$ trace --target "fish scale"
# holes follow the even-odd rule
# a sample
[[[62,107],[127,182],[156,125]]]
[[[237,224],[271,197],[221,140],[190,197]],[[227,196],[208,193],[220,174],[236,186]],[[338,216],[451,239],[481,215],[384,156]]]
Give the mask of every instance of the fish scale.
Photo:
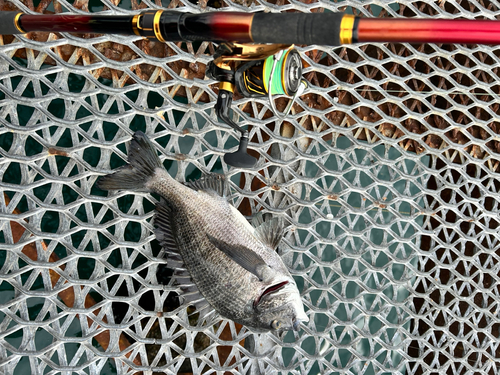
[[[173,269],[182,297],[200,312],[200,319],[211,313],[213,309],[222,316],[245,325],[256,332],[297,329],[301,321],[308,321],[295,282],[275,250],[283,234],[282,221],[273,219],[266,222],[260,217],[255,228],[228,202],[225,196],[226,187],[222,176],[208,175],[197,181],[184,185],[174,180],[163,167],[152,144],[142,132],[136,132],[129,147],[128,164],[112,174],[101,178],[98,182],[99,187],[106,190],[146,189],[159,194],[163,198],[156,208],[155,221],[157,239],[171,257],[167,262]]]

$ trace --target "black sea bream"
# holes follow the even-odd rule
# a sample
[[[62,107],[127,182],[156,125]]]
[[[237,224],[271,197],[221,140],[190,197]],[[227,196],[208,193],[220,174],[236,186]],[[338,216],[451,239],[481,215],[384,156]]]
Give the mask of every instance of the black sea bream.
[[[98,182],[99,187],[106,190],[122,190],[145,189],[160,194],[164,200],[156,206],[155,222],[157,239],[170,255],[167,261],[176,271],[177,279],[181,284],[185,299],[203,313],[207,308],[206,301],[222,316],[244,325],[255,331],[283,330],[298,329],[300,322],[308,320],[296,284],[276,251],[283,234],[283,224],[280,218],[264,221],[259,215],[256,227],[250,225],[243,215],[228,202],[225,196],[226,185],[223,177],[219,175],[210,175],[197,181],[184,185],[174,180],[163,167],[155,149],[144,133],[136,132],[129,148],[128,165],[119,169],[116,173],[102,177]],[[185,268],[188,272],[183,274],[181,268]]]

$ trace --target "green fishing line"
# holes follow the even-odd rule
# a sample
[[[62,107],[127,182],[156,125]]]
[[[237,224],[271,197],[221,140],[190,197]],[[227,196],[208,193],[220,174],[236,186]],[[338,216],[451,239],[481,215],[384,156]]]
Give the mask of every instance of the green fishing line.
[[[285,89],[283,86],[283,82],[282,78],[283,72],[283,64],[285,64],[286,59],[288,55],[288,52],[283,54],[283,55],[276,63],[271,83],[271,95],[286,94]],[[267,93],[269,91],[268,87],[269,83],[269,79],[272,69],[274,60],[274,56],[270,56],[266,58],[263,68],[263,75],[264,87]]]

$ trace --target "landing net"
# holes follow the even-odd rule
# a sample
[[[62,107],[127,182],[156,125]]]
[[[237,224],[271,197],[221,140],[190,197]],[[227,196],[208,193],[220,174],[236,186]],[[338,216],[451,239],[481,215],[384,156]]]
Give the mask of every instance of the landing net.
[[[221,160],[225,150],[236,150],[238,134],[217,119],[214,110],[218,85],[203,75],[215,47],[211,42],[158,44],[137,37],[36,33],[0,37],[0,372],[4,374],[275,374],[498,374],[499,357],[500,260],[498,247],[500,138],[499,89],[499,49],[495,46],[453,45],[363,44],[333,49],[320,46],[298,47],[304,62],[304,77],[310,84],[284,122],[273,114],[268,100],[234,98],[234,120],[250,126],[250,147],[260,159],[254,170],[231,169]],[[248,217],[261,210],[286,217],[292,224],[287,230],[281,255],[296,279],[310,321],[298,331],[280,335],[258,335],[219,317],[205,326],[176,298],[178,287],[172,284],[163,254],[153,234],[152,217],[158,196],[140,192],[105,193],[95,186],[97,178],[126,163],[126,145],[135,130],[145,131],[157,146],[166,167],[179,181],[193,180],[210,171],[227,174],[234,205]],[[249,0],[138,2],[42,0],[38,2],[0,1],[0,10],[18,9],[28,13],[53,12],[127,14],[146,8],[166,8],[195,13],[220,8],[224,10],[288,12],[345,11],[366,17],[499,18],[498,1],[421,2]],[[288,100],[278,96],[276,106],[282,111]]]

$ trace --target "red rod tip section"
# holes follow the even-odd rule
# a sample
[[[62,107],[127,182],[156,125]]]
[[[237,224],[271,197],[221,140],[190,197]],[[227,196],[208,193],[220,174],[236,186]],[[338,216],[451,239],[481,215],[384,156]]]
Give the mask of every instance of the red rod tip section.
[[[459,20],[419,19],[415,18],[409,19],[392,19],[360,18],[357,29],[357,42],[376,42],[441,43],[474,44],[500,44],[500,21],[484,20]]]

